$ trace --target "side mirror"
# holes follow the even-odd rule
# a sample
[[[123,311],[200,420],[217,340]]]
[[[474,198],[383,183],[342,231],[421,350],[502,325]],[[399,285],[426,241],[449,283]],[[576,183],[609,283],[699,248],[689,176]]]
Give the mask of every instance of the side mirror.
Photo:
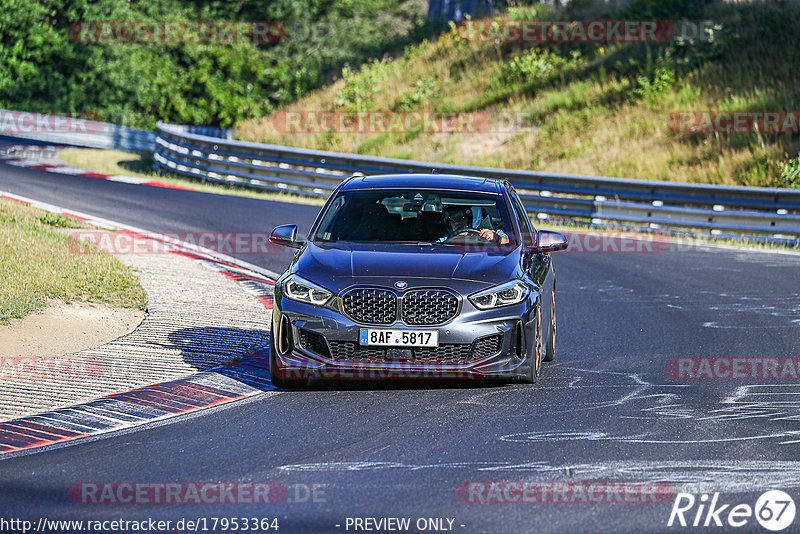
[[[562,234],[558,232],[544,230],[538,231],[538,242],[536,246],[529,247],[528,252],[533,253],[546,253],[558,251],[566,249],[568,246],[567,238]]]
[[[297,226],[293,224],[288,224],[275,227],[268,238],[269,242],[274,244],[298,249],[303,246],[304,242],[296,240],[297,230]]]

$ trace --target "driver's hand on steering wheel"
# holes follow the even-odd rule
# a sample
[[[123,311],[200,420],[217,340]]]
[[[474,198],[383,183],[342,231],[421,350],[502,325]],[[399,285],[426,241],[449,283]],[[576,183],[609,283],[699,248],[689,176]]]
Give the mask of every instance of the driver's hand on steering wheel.
[[[488,241],[494,241],[496,233],[489,229],[482,229],[478,232],[480,236]],[[472,230],[473,232],[476,230],[464,229],[455,235],[468,235]]]
[[[477,233],[481,237],[486,240],[492,242],[496,242],[502,245],[508,243],[509,241],[507,237],[504,237],[489,229],[483,229],[479,230],[475,229],[468,228],[458,231],[454,235],[467,235],[471,233]]]
[[[508,243],[508,239],[493,231],[489,229],[481,229],[480,234],[481,237],[489,241],[495,241],[502,245]]]
[[[480,236],[485,239],[489,241],[494,241],[495,237],[495,232],[489,229],[481,229],[480,232]]]

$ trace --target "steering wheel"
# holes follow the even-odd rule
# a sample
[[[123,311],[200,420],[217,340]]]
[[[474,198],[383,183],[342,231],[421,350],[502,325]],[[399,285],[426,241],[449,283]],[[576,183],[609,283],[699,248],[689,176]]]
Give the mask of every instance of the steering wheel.
[[[476,235],[480,237],[481,230],[473,228],[461,228],[463,229],[458,229],[454,231],[446,238],[444,242],[448,242],[454,238],[460,235],[465,234],[472,235]]]

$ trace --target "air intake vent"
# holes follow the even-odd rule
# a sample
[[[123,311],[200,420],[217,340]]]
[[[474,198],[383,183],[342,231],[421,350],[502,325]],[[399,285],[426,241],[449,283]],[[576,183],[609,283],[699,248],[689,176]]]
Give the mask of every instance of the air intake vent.
[[[300,343],[301,347],[313,353],[326,358],[330,358],[330,352],[325,337],[320,334],[302,329],[300,331]]]

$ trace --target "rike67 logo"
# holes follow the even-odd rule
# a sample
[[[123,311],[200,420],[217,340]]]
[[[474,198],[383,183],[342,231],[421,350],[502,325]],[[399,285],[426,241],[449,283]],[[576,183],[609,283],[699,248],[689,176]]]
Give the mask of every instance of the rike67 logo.
[[[695,494],[681,492],[677,494],[671,511],[667,526],[717,527],[736,528],[751,525],[754,518],[763,528],[772,531],[783,531],[793,524],[796,510],[794,501],[791,496],[781,490],[770,490],[761,495],[756,501],[755,506],[746,503],[732,504],[720,504],[720,494],[716,492],[711,495],[703,493],[698,498]]]

